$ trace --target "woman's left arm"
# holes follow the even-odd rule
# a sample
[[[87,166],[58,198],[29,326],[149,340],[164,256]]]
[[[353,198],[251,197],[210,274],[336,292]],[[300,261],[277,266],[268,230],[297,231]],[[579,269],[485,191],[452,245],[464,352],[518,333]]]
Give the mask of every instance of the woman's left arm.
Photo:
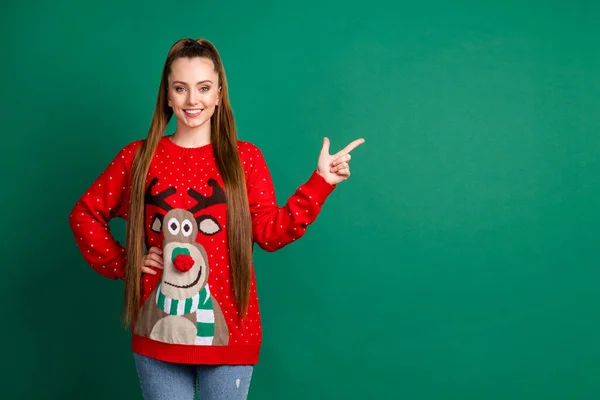
[[[247,150],[253,153],[245,159],[251,160],[251,166],[247,176],[248,197],[252,222],[253,240],[263,249],[267,251],[275,251],[302,237],[308,226],[315,221],[325,201],[339,183],[347,179],[350,175],[349,163],[350,159],[350,152],[365,141],[360,139],[354,141],[341,151],[333,155],[329,155],[329,140],[325,138],[316,169],[305,183],[301,185],[282,207],[278,206],[270,172],[261,151],[253,145]]]

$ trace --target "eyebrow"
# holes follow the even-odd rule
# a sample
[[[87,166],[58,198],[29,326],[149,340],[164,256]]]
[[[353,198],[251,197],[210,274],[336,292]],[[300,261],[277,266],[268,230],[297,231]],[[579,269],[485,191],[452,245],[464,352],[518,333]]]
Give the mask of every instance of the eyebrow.
[[[202,80],[204,81],[200,81],[196,83],[197,85],[208,82],[211,83],[213,82],[209,80]],[[180,81],[174,81],[173,84],[179,84],[186,85],[187,87],[187,83]]]

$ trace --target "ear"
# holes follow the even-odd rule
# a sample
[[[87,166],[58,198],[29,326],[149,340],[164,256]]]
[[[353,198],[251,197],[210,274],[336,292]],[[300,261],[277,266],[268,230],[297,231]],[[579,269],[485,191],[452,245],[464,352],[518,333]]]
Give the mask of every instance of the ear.
[[[164,215],[158,213],[153,217],[151,225],[151,230],[156,233],[160,233],[162,229],[163,219],[164,219]]]
[[[221,227],[216,219],[208,215],[204,215],[197,218],[196,221],[198,225],[198,231],[207,236],[211,236],[216,234],[221,231]]]
[[[216,103],[214,104],[219,105],[220,101],[221,89],[221,85],[218,90],[217,98],[216,99]]]

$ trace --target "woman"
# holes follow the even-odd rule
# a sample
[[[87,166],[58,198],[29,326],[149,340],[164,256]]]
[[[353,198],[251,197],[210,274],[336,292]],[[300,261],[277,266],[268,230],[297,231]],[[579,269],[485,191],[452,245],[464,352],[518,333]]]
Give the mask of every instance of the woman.
[[[278,207],[270,174],[260,150],[251,143],[237,140],[224,69],[216,48],[206,40],[181,39],[172,46],[165,62],[153,119],[146,139],[133,142],[125,146],[75,205],[70,216],[70,224],[81,252],[91,267],[104,276],[125,281],[123,320],[132,330],[132,346],[144,399],[193,399],[197,381],[202,399],[246,399],[253,368],[258,359],[262,336],[252,257],[254,242],[267,251],[274,251],[300,238],[319,213],[324,202],[337,185],[349,177],[350,151],[362,143],[363,139],[356,140],[335,155],[329,155],[329,140],[325,138],[318,162],[318,167],[282,208]],[[126,248],[122,247],[110,234],[108,221],[116,216],[127,220]],[[165,136],[166,125],[174,114],[177,121],[176,133]]]

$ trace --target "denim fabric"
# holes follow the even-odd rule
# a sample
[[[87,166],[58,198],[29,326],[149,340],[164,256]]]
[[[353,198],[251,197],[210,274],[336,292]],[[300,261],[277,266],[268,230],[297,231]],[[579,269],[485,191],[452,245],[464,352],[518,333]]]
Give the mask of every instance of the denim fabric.
[[[161,361],[133,353],[144,400],[194,400],[197,382],[200,400],[243,400],[247,399],[253,369],[253,365],[194,365],[170,363]]]

